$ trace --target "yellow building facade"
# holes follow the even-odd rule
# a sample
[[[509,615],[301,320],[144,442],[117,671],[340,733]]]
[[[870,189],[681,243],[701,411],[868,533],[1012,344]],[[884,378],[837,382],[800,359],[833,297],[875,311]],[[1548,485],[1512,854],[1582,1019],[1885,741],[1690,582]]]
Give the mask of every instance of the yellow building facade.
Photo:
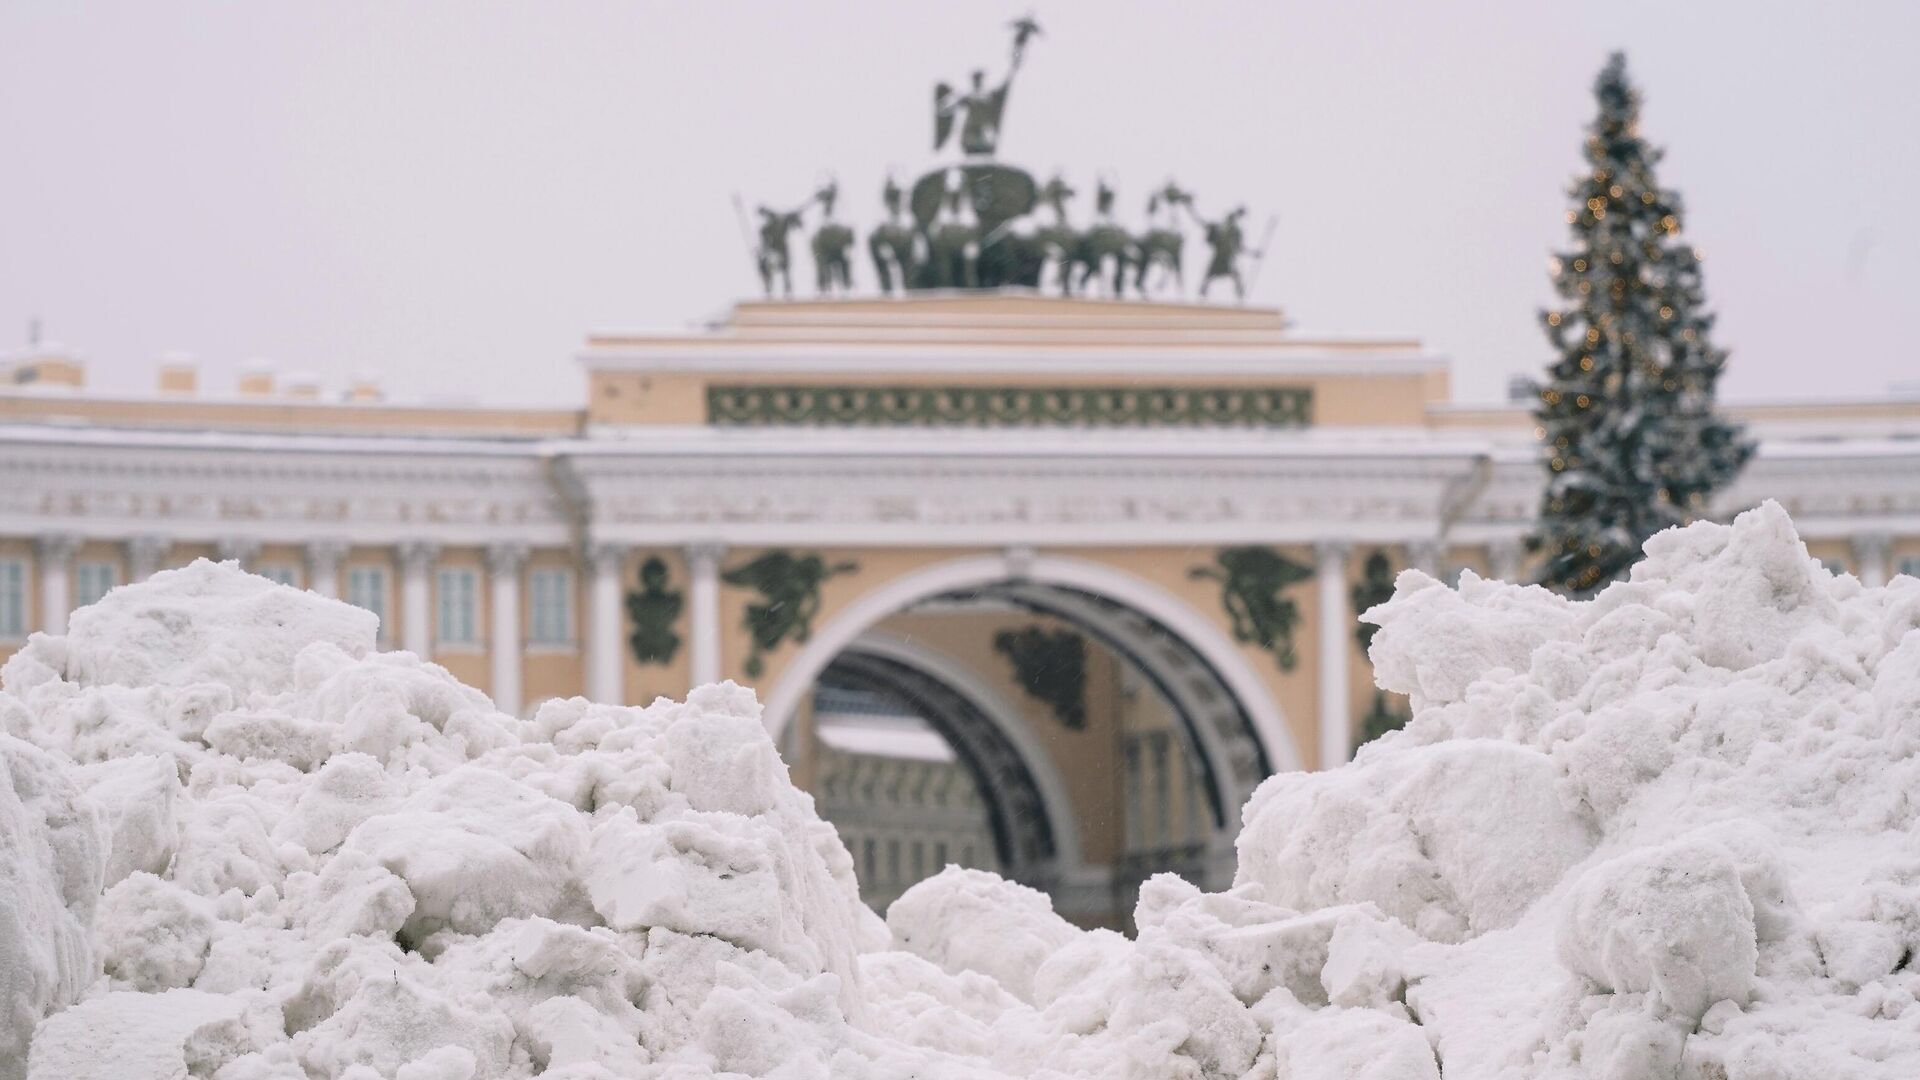
[[[235,559],[256,572],[377,610],[387,645],[426,655],[519,714],[554,696],[640,703],[728,677],[756,687],[798,782],[835,799],[914,799],[944,832],[895,836],[884,812],[840,824],[867,876],[899,882],[978,847],[975,860],[1052,891],[1061,909],[1086,922],[1117,922],[1138,879],[1163,868],[1221,885],[1244,798],[1270,772],[1343,763],[1364,731],[1401,707],[1373,692],[1356,616],[1402,569],[1518,577],[1542,479],[1527,407],[1464,408],[1451,403],[1446,362],[1414,342],[1297,338],[1274,309],[1047,298],[1016,292],[738,305],[727,320],[698,333],[593,335],[582,350],[588,398],[579,409],[442,408],[383,402],[364,385],[331,401],[253,375],[240,395],[203,395],[191,370],[169,366],[152,396],[90,393],[82,364],[54,350],[18,358],[0,403],[0,658],[112,587],[200,557]],[[1738,407],[1762,447],[1719,510],[1776,497],[1794,513],[1812,553],[1875,584],[1920,557],[1920,400]],[[895,736],[894,713],[929,726],[951,753]]]

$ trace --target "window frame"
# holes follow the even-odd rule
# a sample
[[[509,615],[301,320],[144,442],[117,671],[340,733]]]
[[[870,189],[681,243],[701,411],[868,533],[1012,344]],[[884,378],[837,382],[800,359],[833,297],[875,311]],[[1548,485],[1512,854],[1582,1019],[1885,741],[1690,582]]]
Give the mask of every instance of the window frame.
[[[392,598],[392,576],[387,566],[363,564],[346,566],[346,590],[343,598],[346,602],[376,615],[378,621],[377,642],[384,645],[390,642],[389,621]],[[378,609],[360,602],[363,590],[357,586],[362,575],[371,575],[377,581]]]
[[[471,567],[449,566],[437,569],[434,578],[433,644],[436,652],[475,652],[485,647],[480,623],[479,572]],[[453,606],[462,600],[459,611]]]
[[[31,632],[30,622],[32,615],[29,592],[31,576],[28,572],[26,558],[16,556],[0,556],[0,641],[13,642],[24,641]]]
[[[118,563],[100,558],[74,562],[72,608],[76,610],[96,603],[120,584]],[[95,593],[90,586],[99,583],[88,580],[104,571],[106,586]]]
[[[560,566],[535,566],[529,568],[527,575],[527,622],[526,645],[529,650],[549,652],[570,652],[577,649],[579,642],[576,610],[576,578],[571,568]],[[557,627],[560,636],[555,637],[542,633]],[[543,610],[543,599],[549,609],[557,601],[559,611]]]

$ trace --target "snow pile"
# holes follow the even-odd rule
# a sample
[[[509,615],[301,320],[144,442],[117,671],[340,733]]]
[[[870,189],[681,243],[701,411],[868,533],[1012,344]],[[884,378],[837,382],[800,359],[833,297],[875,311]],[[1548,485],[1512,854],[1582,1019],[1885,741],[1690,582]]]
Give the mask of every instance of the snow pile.
[[[989,874],[952,869],[909,890],[880,922],[859,904],[846,851],[787,780],[746,690],[724,685],[642,709],[559,702],[520,722],[409,654],[375,654],[370,616],[209,563],[160,575],[75,615],[67,639],[37,638],[0,673],[0,857],[17,913],[0,907],[0,1079],[427,1080],[682,1080],[710,1076],[954,1080],[1085,1077],[1332,1080],[1499,1078],[1751,1080],[1920,1077],[1920,829],[1920,580],[1869,590],[1810,561],[1784,513],[1770,504],[1729,526],[1699,525],[1655,537],[1631,580],[1584,604],[1467,575],[1457,592],[1410,570],[1375,618],[1374,660],[1383,686],[1412,695],[1416,719],[1338,771],[1272,777],[1247,804],[1236,886],[1213,895],[1164,874],[1141,888],[1135,937],[1071,927],[1037,893]]]
[[[0,904],[0,1078],[134,1080],[149,1077],[465,1080],[470,1077],[697,1075],[734,1066],[745,1028],[776,1012],[796,1026],[830,1031],[862,1013],[859,953],[886,946],[885,926],[858,901],[849,857],[806,797],[791,787],[746,691],[728,685],[642,710],[555,702],[526,722],[497,713],[484,696],[408,654],[376,654],[373,615],[203,561],[123,590],[74,615],[66,638],[36,637],[0,671],[0,887],[13,904]]]
[[[1920,821],[1920,580],[1902,577],[1880,590],[1829,573],[1807,555],[1784,511],[1770,503],[1725,526],[1701,524],[1655,536],[1629,579],[1584,604],[1467,575],[1456,592],[1416,572],[1403,573],[1393,600],[1367,614],[1380,625],[1371,650],[1380,685],[1411,695],[1416,718],[1339,771],[1272,778],[1245,807],[1237,882],[1286,907],[1372,906],[1424,940],[1379,951],[1378,968],[1401,988],[1396,999],[1453,1077],[1727,1078],[1920,1077]]]

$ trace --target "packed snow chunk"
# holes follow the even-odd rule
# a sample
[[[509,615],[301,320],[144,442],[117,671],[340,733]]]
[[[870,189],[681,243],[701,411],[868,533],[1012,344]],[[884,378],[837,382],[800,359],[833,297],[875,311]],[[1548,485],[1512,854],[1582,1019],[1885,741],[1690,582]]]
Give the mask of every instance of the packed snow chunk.
[[[949,865],[943,872],[913,885],[889,907],[886,918],[896,948],[925,958],[949,973],[973,971],[992,977],[1011,994],[1024,1001],[1033,1002],[1033,975],[1050,955],[1083,933],[1056,914],[1045,894],[986,872]]]
[[[1299,1017],[1296,1024],[1276,1025],[1272,1049],[1275,1080],[1440,1080],[1441,1074],[1433,1049],[1418,1027],[1408,1021],[1367,1009],[1330,1008]]]
[[[1459,701],[1474,683],[1499,670],[1524,671],[1534,650],[1547,641],[1574,640],[1577,609],[1571,602],[1537,587],[1522,587],[1482,579],[1467,571],[1457,592],[1416,569],[1400,573],[1392,600],[1363,612],[1365,620],[1378,626],[1369,649],[1376,681],[1384,689],[1409,694],[1416,709]]]
[[[1725,1000],[1743,1004],[1753,990],[1758,948],[1753,909],[1733,860],[1723,848],[1706,842],[1683,840],[1656,848],[1634,851],[1586,870],[1575,886],[1558,934],[1559,955],[1564,963],[1608,993],[1651,993],[1655,1001],[1695,1021],[1713,1004]]]
[[[390,978],[366,978],[341,1009],[307,1034],[303,1064],[318,1076],[337,1080],[353,1066],[369,1066],[384,1076],[421,1061],[448,1047],[463,1048],[474,1065],[469,1077],[496,1078],[506,1074],[513,1038],[512,1022],[477,993],[464,1002],[430,989],[412,977],[397,972]],[[443,1052],[438,1060],[444,1064],[448,1058]]]
[[[161,994],[116,992],[96,997],[51,1017],[40,1026],[34,1040],[27,1073],[28,1080],[184,1080],[187,1076],[207,1077],[253,1048],[243,1019],[244,1005],[238,998],[177,988]]]
[[[416,904],[404,932],[415,943],[444,928],[465,934],[483,933],[503,918],[554,914],[577,888],[578,870],[587,849],[587,829],[576,810],[500,773],[473,766],[463,766],[431,782],[391,811],[365,820],[347,837],[342,850],[361,852],[404,880]]]
[[[282,761],[304,771],[314,767],[327,758],[332,748],[333,732],[328,726],[269,709],[256,711],[238,710],[222,714],[209,723],[203,736],[212,750],[235,758]]]
[[[360,851],[345,851],[327,862],[320,874],[296,874],[288,879],[288,895],[309,936],[316,941],[330,941],[353,936],[390,937],[400,932],[417,907],[412,894],[403,880]]]
[[[50,755],[9,736],[0,733],[0,1080],[19,1080],[31,1036],[43,1016],[76,1000],[98,973],[91,935],[107,860],[106,839],[96,808],[81,792],[66,767]]]
[[[1738,671],[1785,655],[1789,644],[1809,629],[1836,621],[1839,606],[1822,582],[1830,576],[1808,555],[1784,509],[1772,501],[1739,517],[1730,528],[1672,530],[1656,535],[1646,544],[1646,559],[1633,569],[1633,582],[1664,579],[1665,586],[1693,594],[1692,638],[1702,662]]]
[[[764,814],[774,806],[776,792],[787,785],[787,775],[761,721],[750,693],[723,693],[720,686],[696,692],[698,703],[719,706],[714,711],[682,717],[667,727],[662,745],[671,770],[671,790],[685,795],[694,810],[721,811],[750,816]]]
[[[291,688],[294,656],[315,642],[327,642],[356,657],[373,651],[379,617],[360,608],[201,559],[184,568],[156,573],[140,586],[120,588],[72,615],[66,637],[66,678],[77,685],[184,686],[208,682],[232,688],[241,700],[254,693],[281,693]]]
[[[116,988],[151,992],[190,986],[202,969],[212,942],[215,924],[214,905],[202,897],[144,871],[128,877],[107,891],[99,909],[101,950],[106,974]]]
[[[1219,971],[1199,952],[1164,942],[1142,942],[1131,954],[1110,1026],[1121,1034],[1133,1076],[1192,1076],[1209,1080],[1237,1080],[1252,1066],[1261,1046],[1262,1031],[1244,1004],[1236,997]]]
[[[333,756],[315,774],[312,782],[303,788],[291,812],[275,827],[275,838],[296,843],[315,855],[328,852],[339,846],[356,827],[367,819],[395,809],[405,791],[400,781],[389,774],[379,761],[364,753],[350,752]]]
[[[586,882],[593,908],[616,930],[642,930],[656,925],[687,934],[710,933],[746,948],[781,954],[786,940],[801,931],[789,925],[771,850],[778,839],[767,826],[735,814],[694,812],[657,824],[640,824],[632,808],[624,808],[594,828]]]
[[[1400,754],[1369,756],[1343,769],[1317,773],[1281,773],[1265,781],[1244,807],[1236,885],[1259,884],[1268,900],[1297,910],[1369,902],[1427,938],[1451,942],[1510,925],[1591,851],[1597,838],[1589,822],[1564,806],[1558,793],[1559,775],[1550,758],[1535,750],[1493,740],[1474,739],[1405,748]]]
[[[103,814],[110,840],[105,882],[109,887],[139,870],[155,875],[164,872],[179,846],[179,828],[176,801],[181,789],[179,765],[171,755],[134,755],[78,767],[74,773]]]

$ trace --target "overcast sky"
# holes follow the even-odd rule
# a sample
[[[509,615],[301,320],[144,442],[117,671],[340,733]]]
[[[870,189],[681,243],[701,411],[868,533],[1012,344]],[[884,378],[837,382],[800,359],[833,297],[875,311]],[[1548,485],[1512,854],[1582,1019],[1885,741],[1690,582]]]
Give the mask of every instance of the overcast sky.
[[[906,181],[931,162],[931,85],[984,65],[998,78],[1020,3],[198,3],[10,0],[0,6],[0,346],[24,340],[29,317],[88,356],[96,386],[146,390],[161,352],[192,351],[216,391],[252,356],[340,384],[352,370],[375,370],[397,394],[535,403],[576,403],[582,382],[571,356],[590,329],[683,327],[758,291],[730,197],[797,203],[830,171],[843,185],[842,215],[863,226],[879,218],[878,188],[890,166]],[[1000,156],[1043,175],[1060,168],[1086,192],[1101,171],[1119,179],[1123,209],[1137,218],[1148,189],[1174,176],[1210,210],[1245,200],[1256,234],[1271,213],[1280,225],[1254,300],[1284,306],[1303,333],[1416,335],[1455,361],[1457,398],[1497,400],[1510,373],[1535,370],[1548,358],[1534,320],[1592,104],[1590,82],[1610,49],[1624,47],[1647,100],[1643,131],[1670,151],[1659,176],[1685,195],[1722,341],[1733,350],[1728,398],[1881,393],[1920,374],[1911,328],[1920,286],[1920,99],[1913,57],[1920,3],[1870,3],[1188,3],[1042,2],[1032,6],[1044,26],[1013,89]]]

